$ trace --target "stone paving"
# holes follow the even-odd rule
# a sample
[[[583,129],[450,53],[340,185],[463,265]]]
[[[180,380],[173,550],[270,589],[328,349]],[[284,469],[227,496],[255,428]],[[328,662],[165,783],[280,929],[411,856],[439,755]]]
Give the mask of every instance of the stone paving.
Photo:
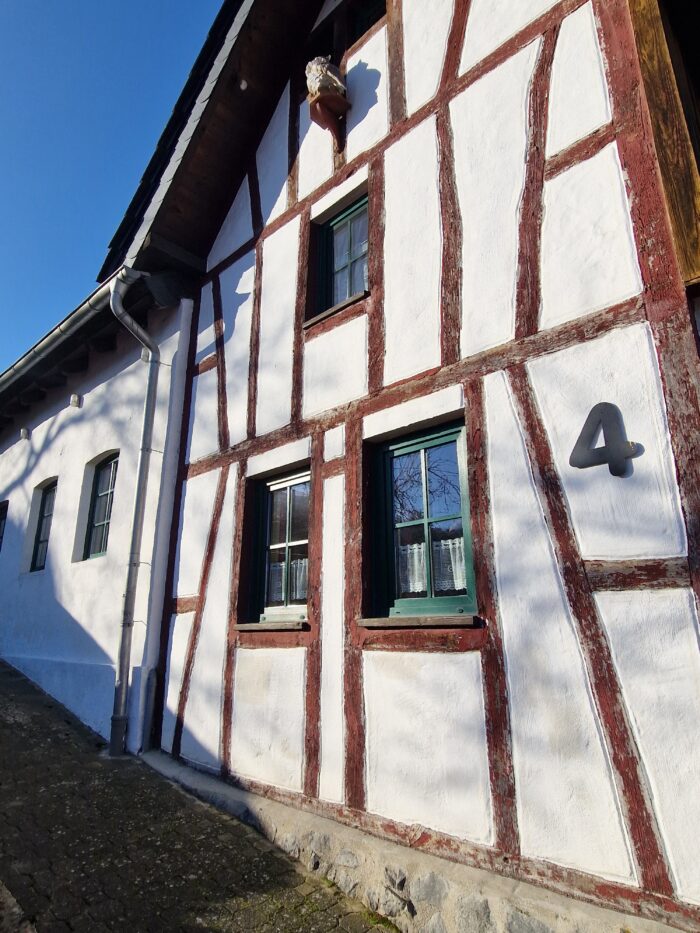
[[[0,662],[0,933],[59,933],[63,931],[231,931],[237,933],[318,933],[333,930],[362,933],[378,926],[393,929],[384,919],[368,914],[363,906],[344,897],[334,886],[313,877],[252,829],[188,795],[134,758],[108,759],[103,741],[9,666]]]

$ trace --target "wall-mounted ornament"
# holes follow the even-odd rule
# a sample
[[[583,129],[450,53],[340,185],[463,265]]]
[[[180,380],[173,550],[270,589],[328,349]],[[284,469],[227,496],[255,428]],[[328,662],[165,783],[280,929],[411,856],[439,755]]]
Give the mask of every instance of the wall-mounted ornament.
[[[627,475],[628,471],[627,461],[641,455],[645,449],[641,445],[627,440],[623,417],[618,407],[611,403],[598,403],[591,409],[569,458],[570,466],[581,469],[607,464],[611,474],[620,477]],[[603,445],[594,447],[602,431]]]
[[[332,133],[338,149],[342,148],[345,115],[350,108],[350,104],[347,99],[346,87],[338,68],[330,63],[330,56],[318,56],[308,63],[305,70],[306,74],[310,117],[313,122]]]

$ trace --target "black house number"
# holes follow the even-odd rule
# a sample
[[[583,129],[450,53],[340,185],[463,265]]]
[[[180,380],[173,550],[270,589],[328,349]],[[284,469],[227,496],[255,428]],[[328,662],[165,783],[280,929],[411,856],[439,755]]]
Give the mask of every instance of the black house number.
[[[627,474],[627,460],[637,457],[643,452],[643,446],[627,440],[622,414],[616,405],[604,402],[595,405],[590,411],[568,461],[571,467],[582,469],[607,464],[611,475],[621,477]],[[599,431],[602,432],[603,446],[594,447]]]

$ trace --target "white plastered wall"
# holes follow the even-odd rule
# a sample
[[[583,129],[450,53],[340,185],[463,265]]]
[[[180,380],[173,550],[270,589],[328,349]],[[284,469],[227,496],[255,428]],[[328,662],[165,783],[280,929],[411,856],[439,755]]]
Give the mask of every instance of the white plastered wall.
[[[341,475],[325,480],[323,490],[322,574],[321,597],[321,664],[319,797],[337,803],[344,803],[345,728],[343,687],[344,675],[344,551],[342,544],[344,536],[345,478]]]
[[[247,437],[247,413],[249,380],[250,338],[254,298],[255,270],[255,252],[251,251],[221,274],[220,281],[224,335],[224,353],[226,368],[227,409],[230,441],[233,446]]]
[[[402,20],[404,51],[404,64],[407,110],[409,115],[434,96],[438,88],[447,49],[447,43],[454,10],[454,0],[434,0],[430,3],[420,0],[404,0],[402,7]]]
[[[198,363],[215,352],[215,334],[214,323],[213,290],[211,283],[207,283],[201,290],[195,363]]]
[[[289,125],[290,91],[288,83],[282,95],[264,135],[256,156],[256,160],[263,224],[267,224],[281,214],[287,205],[288,147]]]
[[[523,855],[546,860],[628,884],[636,880],[613,777],[580,648],[551,543],[534,485],[521,431],[504,374],[495,373],[485,378],[490,493],[492,505],[496,575],[506,658],[519,829]]]
[[[217,768],[220,763],[220,733],[223,696],[223,670],[226,649],[232,544],[234,531],[235,496],[237,481],[237,472],[235,467],[229,472],[201,622],[197,647],[184,717],[181,750],[183,757],[206,767]]]
[[[486,844],[492,843],[492,818],[480,655],[476,653],[443,654],[371,651],[363,654],[366,751],[367,810],[409,824],[415,823],[462,838]]]
[[[3,596],[0,612],[0,655],[17,667],[104,737],[109,734],[129,549],[134,490],[147,370],[135,341],[121,331],[116,352],[92,358],[88,372],[72,377],[68,386],[55,391],[26,415],[24,425],[32,432],[28,442],[9,435],[0,448],[0,499],[10,501],[0,563],[0,584]],[[146,632],[150,613],[157,613],[152,595],[161,591],[163,564],[155,555],[164,524],[169,524],[168,504],[179,447],[179,421],[171,406],[184,381],[185,367],[178,364],[186,358],[191,303],[183,303],[182,310],[154,315],[150,328],[161,349],[153,449],[150,464],[142,553],[133,634],[128,736],[130,748],[139,748],[143,707],[142,666],[148,664]],[[115,449],[120,452],[107,554],[82,561],[88,511],[80,505],[89,499],[93,471],[88,465]],[[28,572],[36,526],[29,523],[32,502],[40,495],[36,488],[54,476],[59,479],[45,570]],[[74,393],[83,397],[82,408],[69,407],[69,397]]]
[[[204,553],[212,516],[213,505],[220,474],[220,470],[212,470],[189,479],[184,485],[173,585],[173,596],[189,596],[198,594]]]
[[[333,140],[330,133],[311,121],[308,102],[302,101],[299,110],[299,150],[297,158],[298,164],[298,195],[300,199],[305,197],[330,177],[333,173],[334,168],[333,151]]]
[[[232,205],[208,257],[207,268],[211,269],[229,256],[238,248],[252,238],[253,234],[250,195],[248,176],[244,176]]]
[[[599,338],[531,361],[528,367],[568,503],[581,554],[585,559],[610,559],[668,557],[686,554],[687,545],[659,371],[651,331],[646,323],[615,330]],[[614,477],[605,465],[581,470],[570,466],[568,459],[592,407],[601,401],[616,404],[622,415],[628,439],[644,446],[643,454],[629,462],[627,477]]]
[[[235,663],[231,759],[231,770],[238,775],[294,791],[301,791],[303,783],[304,739],[304,709],[306,648],[261,649],[237,649]]]
[[[473,0],[470,8],[460,66],[460,72],[464,72],[479,62],[526,26],[555,5],[558,0]]]
[[[563,20],[559,34],[552,66],[547,134],[546,155],[552,156],[588,135],[611,120],[611,111],[604,65],[598,40],[592,4],[589,2]]]
[[[628,201],[616,143],[613,142],[591,158],[545,182],[541,254],[542,304],[540,326],[546,328],[613,305],[639,294],[643,290]]]
[[[190,416],[186,456],[188,462],[193,462],[219,450],[218,427],[218,377],[217,368],[213,367],[200,375],[195,376],[192,383],[191,412]]]
[[[367,346],[367,319],[366,314],[354,319],[306,342],[304,349],[303,388],[303,416],[307,417],[356,399],[367,393],[368,377]]]
[[[700,801],[697,790],[700,780],[700,747],[697,741],[697,725],[700,720],[700,655],[698,647],[698,622],[692,590],[676,590],[598,593],[596,599],[610,643],[625,702],[651,790],[652,800],[677,889],[684,899],[700,904],[700,863],[697,857],[697,842],[700,837]]]
[[[194,618],[194,612],[175,615],[171,616],[165,680],[166,685],[164,703],[161,738],[161,746],[163,750],[171,752],[174,737],[182,678],[186,659],[186,655]]]
[[[385,158],[384,313],[386,350],[385,355],[384,378],[386,385],[440,364],[440,281],[442,240],[438,180],[438,156],[435,119],[430,117],[388,149]]]
[[[263,434],[287,424],[291,416],[292,372],[293,343],[300,219],[296,217],[265,240],[263,251],[260,321],[260,343],[258,368],[257,433]]]
[[[346,150],[348,162],[368,149],[385,135],[389,128],[387,45],[387,29],[383,27],[366,41],[348,60],[346,73],[347,95],[352,104],[346,118],[347,127]]]
[[[515,302],[519,237],[519,207],[524,188],[528,137],[528,99],[533,72],[542,41],[537,40],[461,93],[450,104],[454,138],[455,166],[459,206],[463,219],[463,298],[461,336],[461,356],[466,356],[513,339],[515,327]]]

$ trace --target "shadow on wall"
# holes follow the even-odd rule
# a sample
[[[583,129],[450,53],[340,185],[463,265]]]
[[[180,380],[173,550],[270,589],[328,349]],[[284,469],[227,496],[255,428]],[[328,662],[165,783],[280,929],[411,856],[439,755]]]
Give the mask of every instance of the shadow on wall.
[[[6,604],[0,605],[0,656],[65,706],[92,729],[104,736],[109,736],[115,681],[115,669],[110,657],[80,623],[62,605],[56,588],[52,554],[50,550],[44,570],[21,575],[16,585],[26,592],[30,591],[32,604],[43,607],[36,618],[25,612],[8,614]],[[14,549],[21,549],[25,530],[8,519],[0,555],[0,581],[7,578],[3,566]]]
[[[348,87],[352,86],[357,89],[357,93],[353,95],[352,106],[349,116],[354,127],[361,122],[378,101],[378,90],[381,78],[381,74],[377,69],[369,67],[365,61],[360,61],[347,72],[346,79]]]

